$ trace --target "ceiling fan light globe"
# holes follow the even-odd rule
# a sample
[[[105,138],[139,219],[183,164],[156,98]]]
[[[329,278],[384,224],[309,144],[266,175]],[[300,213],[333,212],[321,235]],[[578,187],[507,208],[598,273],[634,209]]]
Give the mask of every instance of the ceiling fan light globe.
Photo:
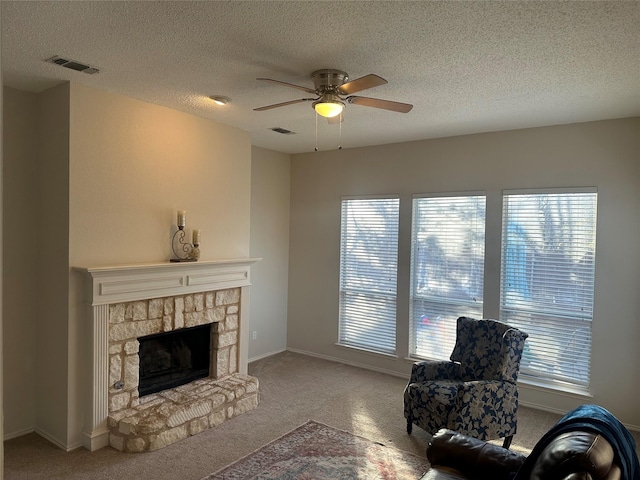
[[[331,118],[336,116],[340,114],[345,106],[341,103],[331,102],[322,102],[314,104],[315,111],[320,115],[327,118]]]

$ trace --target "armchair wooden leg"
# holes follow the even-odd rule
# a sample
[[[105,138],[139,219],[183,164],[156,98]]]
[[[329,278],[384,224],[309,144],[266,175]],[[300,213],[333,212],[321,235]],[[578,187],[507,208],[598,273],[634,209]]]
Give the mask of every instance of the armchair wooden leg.
[[[411,418],[408,418],[407,421],[407,433],[410,434],[412,433],[412,426],[413,424]]]
[[[505,437],[503,444],[503,448],[508,449],[509,449],[513,439],[513,435]]]

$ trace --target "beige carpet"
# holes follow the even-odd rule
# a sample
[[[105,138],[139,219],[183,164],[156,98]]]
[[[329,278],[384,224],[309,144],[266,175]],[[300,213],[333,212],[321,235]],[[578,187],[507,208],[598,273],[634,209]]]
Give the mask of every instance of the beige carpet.
[[[237,460],[310,420],[314,420],[396,448],[424,456],[429,434],[415,427],[412,435],[407,435],[402,405],[402,394],[406,381],[400,378],[289,352],[285,352],[250,364],[249,373],[260,379],[261,402],[258,408],[212,429],[155,452],[136,454],[123,454],[108,447],[92,453],[82,449],[66,453],[34,433],[5,442],[5,480],[91,479],[96,480],[111,479],[198,480]],[[521,407],[519,413],[519,433],[514,437],[513,449],[523,451],[532,448],[541,435],[559,419],[558,415]]]

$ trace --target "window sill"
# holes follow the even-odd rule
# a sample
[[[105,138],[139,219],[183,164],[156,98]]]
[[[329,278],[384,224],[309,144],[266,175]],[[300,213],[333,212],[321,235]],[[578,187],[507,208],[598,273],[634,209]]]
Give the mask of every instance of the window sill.
[[[588,387],[582,387],[561,382],[556,381],[544,380],[537,378],[524,375],[520,375],[518,383],[522,386],[530,388],[534,390],[550,392],[576,398],[593,398],[593,394],[589,391]]]
[[[433,362],[450,362],[450,360],[448,359],[436,358],[418,357],[414,357],[408,356],[410,357],[404,357],[404,362],[412,364],[418,362],[422,362],[426,361]]]

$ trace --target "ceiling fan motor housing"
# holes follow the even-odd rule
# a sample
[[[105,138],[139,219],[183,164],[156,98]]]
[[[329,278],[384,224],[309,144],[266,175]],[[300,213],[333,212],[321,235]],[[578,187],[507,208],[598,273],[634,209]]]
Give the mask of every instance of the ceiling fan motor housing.
[[[312,72],[312,78],[316,91],[321,95],[328,91],[337,93],[337,88],[348,81],[348,74],[344,71],[332,69],[323,69]]]

